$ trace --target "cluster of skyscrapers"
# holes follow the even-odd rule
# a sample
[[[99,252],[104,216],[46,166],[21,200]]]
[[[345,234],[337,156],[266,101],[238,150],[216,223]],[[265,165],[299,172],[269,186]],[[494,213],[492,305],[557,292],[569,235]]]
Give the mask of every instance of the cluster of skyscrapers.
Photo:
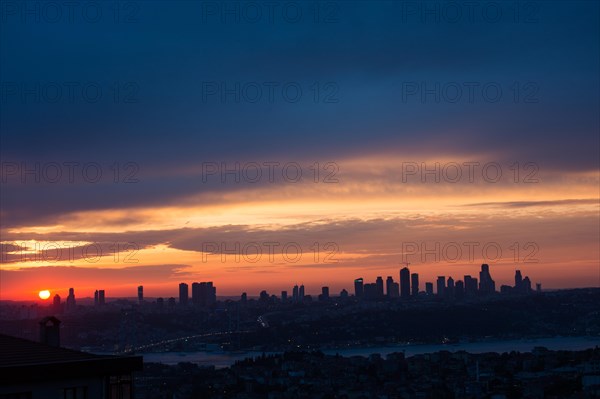
[[[392,276],[387,276],[385,283],[381,276],[377,277],[374,283],[365,283],[363,278],[354,279],[354,296],[358,299],[373,300],[386,298],[401,298],[406,299],[420,295],[459,299],[465,297],[491,294],[496,292],[496,285],[491,276],[488,264],[482,264],[478,279],[466,274],[462,280],[455,281],[452,277],[438,276],[436,283],[436,291],[434,295],[434,284],[430,282],[425,282],[425,291],[420,291],[419,274],[410,272],[408,267],[402,268],[399,273],[399,282],[395,282]],[[216,303],[216,288],[212,282],[193,282],[191,289],[191,302],[194,306],[203,307],[210,307]],[[502,285],[500,289],[501,293],[532,293],[532,285],[528,276],[523,277],[520,270],[516,270],[514,286]],[[295,285],[292,289],[292,295],[289,299],[287,291],[281,291],[281,302],[301,303],[308,299],[306,294],[304,285]],[[179,305],[186,306],[190,303],[189,286],[185,283],[179,283]],[[65,306],[65,311],[70,311],[76,308],[74,289],[70,287]],[[105,290],[96,290],[94,294],[94,306],[105,306]],[[318,298],[322,302],[330,299],[330,288],[324,285]],[[261,291],[259,300],[266,301],[278,299],[275,295],[270,295],[265,291]],[[62,307],[60,295],[54,295],[53,306],[58,312]],[[140,304],[144,301],[144,287],[140,285],[137,289],[137,297]],[[176,299],[172,297],[167,300],[169,307],[175,307]],[[165,298],[157,298],[156,302],[159,307],[164,306]],[[348,292],[344,289],[338,294],[342,299],[349,296]],[[241,297],[242,302],[247,301],[247,294],[243,293]],[[536,285],[536,291],[541,291],[541,283]]]
[[[191,301],[193,305],[204,307],[210,306],[216,303],[216,288],[213,284],[213,282],[194,282],[192,285],[192,292]],[[189,304],[189,288],[187,283],[179,283],[179,304],[185,306]]]
[[[408,298],[412,296],[417,296],[419,292],[419,276],[416,272],[411,274],[409,268],[405,267],[400,270],[399,283],[394,281],[393,276],[387,276],[385,283],[385,292],[384,289],[384,282],[382,277],[378,276],[375,283],[365,283],[363,278],[355,279],[354,284],[355,298],[374,299],[387,297],[392,298]]]
[[[385,294],[383,278],[379,276],[374,283],[364,283],[363,277],[354,280],[355,298],[374,299],[386,297],[393,298],[408,298],[418,296],[420,292],[419,283],[419,276],[416,272],[411,274],[407,266],[400,270],[400,283],[395,283],[392,276],[387,276],[385,287]],[[496,285],[490,273],[488,264],[482,264],[478,279],[466,274],[463,280],[455,281],[452,277],[438,276],[436,283],[436,294],[441,297],[460,298],[465,296],[486,295],[496,292]],[[521,272],[517,270],[515,276],[515,287],[502,285],[501,292],[513,292],[528,293],[532,291],[529,277],[522,278]],[[425,286],[425,295],[434,296],[433,283],[427,282]],[[541,285],[537,283],[537,290],[541,291]]]

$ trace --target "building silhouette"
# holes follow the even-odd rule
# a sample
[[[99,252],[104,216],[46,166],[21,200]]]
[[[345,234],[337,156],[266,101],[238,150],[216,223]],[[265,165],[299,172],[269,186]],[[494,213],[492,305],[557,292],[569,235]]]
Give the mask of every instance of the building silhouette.
[[[419,277],[418,273],[412,273],[411,276],[411,292],[413,296],[417,296],[419,292]]]
[[[74,288],[69,288],[69,293],[66,302],[66,311],[72,311],[76,309],[76,301],[74,292]]]
[[[376,284],[377,294],[376,294],[378,298],[383,298],[384,294],[384,287],[383,280],[381,276],[378,276],[376,279]]]
[[[482,294],[489,294],[495,292],[495,283],[490,274],[489,269],[489,264],[482,264],[480,273],[479,292]]]
[[[520,270],[516,270],[515,273],[515,284],[514,286],[515,290],[521,290],[522,286],[522,282],[523,280],[522,275]]]
[[[400,296],[405,299],[410,297],[410,273],[409,268],[405,267],[400,270]]]
[[[143,291],[143,287],[144,286],[140,285],[137,290],[138,294],[138,302],[141,303],[142,303],[144,299]]]
[[[194,282],[192,285],[192,301],[193,305],[197,306],[204,307],[210,306],[216,303],[216,288],[213,284],[213,282]]]
[[[364,295],[364,282],[363,278],[359,278],[354,280],[355,297],[358,298],[362,298]]]
[[[443,296],[445,295],[446,281],[445,276],[438,276],[437,281],[437,295],[439,296]]]
[[[294,285],[292,292],[292,299],[295,303],[299,301],[299,289],[298,285]]]
[[[386,280],[386,292],[388,297],[391,298],[398,298],[399,296],[399,284],[393,281],[393,280],[392,276],[388,276]]]
[[[62,306],[61,299],[60,295],[56,294],[53,298],[53,311],[55,314],[59,314],[62,313]]]
[[[186,283],[180,283],[179,286],[179,304],[184,306],[188,304],[189,293],[188,286]]]
[[[478,290],[477,287],[478,283],[477,279],[473,278],[469,275],[465,275],[464,278],[464,284],[465,296],[469,296],[469,297],[477,295]]]
[[[98,293],[98,305],[100,306],[104,306],[105,304],[105,290],[99,290]]]
[[[325,301],[329,300],[329,287],[325,286],[323,287],[322,288],[322,292],[319,296],[318,299],[321,301]]]

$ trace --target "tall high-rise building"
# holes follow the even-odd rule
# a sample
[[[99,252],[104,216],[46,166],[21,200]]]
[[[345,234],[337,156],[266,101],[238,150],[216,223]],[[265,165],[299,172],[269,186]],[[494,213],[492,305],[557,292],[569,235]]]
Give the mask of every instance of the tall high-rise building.
[[[418,273],[412,273],[411,276],[411,292],[413,296],[418,296],[419,290],[419,277]]]
[[[527,276],[523,279],[522,286],[522,292],[527,293],[531,293],[532,289],[531,281],[530,280],[528,276]]]
[[[363,278],[359,278],[354,280],[355,296],[357,298],[362,298],[364,294],[364,282]]]
[[[299,300],[300,301],[302,302],[304,300],[305,294],[305,288],[303,284],[301,284],[299,288],[298,294]]]
[[[95,290],[94,295],[94,306],[98,306],[99,304],[99,291],[97,290]]]
[[[389,297],[391,297],[392,285],[394,282],[392,276],[387,276],[386,281],[386,295]]]
[[[100,306],[104,306],[105,304],[105,290],[99,290],[98,293],[98,305]]]
[[[189,292],[188,288],[188,284],[184,283],[180,283],[179,286],[179,304],[184,306],[188,304]]]
[[[196,282],[193,282],[191,292],[192,290],[192,304],[196,306],[200,306],[201,302],[201,294],[200,283]]]
[[[74,292],[74,288],[69,288],[69,292],[68,296],[66,300],[66,311],[72,311],[76,309],[76,301]]]
[[[323,287],[322,288],[322,292],[320,296],[319,295],[319,300],[324,301],[328,300],[329,298],[329,287],[325,286]]]
[[[517,291],[521,289],[523,278],[520,270],[516,270],[515,273],[515,283],[514,287]]]
[[[439,296],[443,296],[445,293],[445,289],[446,285],[445,276],[438,276],[437,281],[437,295]]]
[[[203,307],[210,306],[216,302],[216,288],[212,282],[194,282],[192,285],[192,302],[195,306],[199,306]]]
[[[405,267],[400,270],[400,296],[403,298],[409,298],[410,296],[410,273],[409,268]]]
[[[376,285],[377,293],[377,297],[382,298],[383,298],[384,294],[384,287],[383,280],[381,276],[378,276],[376,279]]]
[[[489,269],[489,264],[482,264],[481,268],[480,275],[479,289],[480,293],[486,294],[495,293],[495,283],[490,274]]]
[[[143,291],[143,287],[144,286],[140,285],[137,290],[138,292],[138,300],[141,304],[142,303],[144,299]]]
[[[204,302],[205,302],[205,306],[211,306],[215,304],[216,302],[216,288],[213,283],[214,282],[207,282],[206,285],[206,294],[205,292],[206,298]]]
[[[464,278],[464,286],[465,296],[473,296],[477,295],[478,290],[477,288],[478,282],[476,278],[473,278],[469,275],[465,275]]]
[[[429,282],[426,282],[425,287],[425,291],[428,296],[433,296],[434,292],[433,291],[433,283]]]
[[[287,302],[287,291],[283,290],[282,292],[281,290],[281,301],[283,302]]]
[[[293,289],[293,293],[292,298],[293,302],[298,302],[299,300],[299,289],[298,285],[294,285]]]
[[[60,295],[56,294],[53,298],[53,312],[57,314],[61,313],[62,312],[61,299]]]

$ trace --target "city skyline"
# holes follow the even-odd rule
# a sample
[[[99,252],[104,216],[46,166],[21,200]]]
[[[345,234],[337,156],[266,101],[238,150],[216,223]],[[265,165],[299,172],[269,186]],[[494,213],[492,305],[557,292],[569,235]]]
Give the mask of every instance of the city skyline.
[[[427,286],[435,281],[420,281],[419,273],[411,273],[407,266],[399,270],[398,276],[378,276],[370,282],[362,277],[354,278],[354,287],[344,286],[338,291],[327,284],[307,290],[303,283],[297,283],[292,287],[281,287],[281,291],[273,290],[269,296],[278,291],[281,295],[277,298],[285,300],[288,295],[288,288],[294,302],[305,296],[311,296],[318,299],[347,295],[359,298],[366,296],[365,285],[372,286],[373,290],[371,299],[384,298],[398,298],[406,300],[421,294],[440,296],[439,289],[444,295],[449,290],[453,290],[455,282],[452,276],[437,276],[435,292],[428,293]],[[137,295],[113,295],[112,299],[127,298],[137,298],[139,303],[150,300],[175,298],[180,305],[209,306],[219,298],[237,298],[241,297],[260,298],[264,293],[268,293],[270,289],[261,289],[259,293],[243,291],[237,294],[217,294],[217,286],[212,282],[179,282],[176,295],[156,295],[144,296],[144,285],[137,285],[136,290]],[[514,269],[513,280],[506,283],[496,285],[496,281],[491,278],[488,264],[482,264],[479,272],[479,278],[473,277],[469,274],[464,275],[464,280],[456,279],[456,287],[465,290],[477,291],[483,294],[494,293],[503,293],[502,287],[512,287],[519,292],[523,291],[523,282],[527,283],[529,291],[541,291],[542,283],[538,281],[532,282],[528,276],[523,277],[522,270]],[[94,290],[94,306],[105,305],[105,290]],[[47,298],[40,298],[42,302],[50,302],[48,298],[53,297],[53,304],[61,303],[60,293],[47,290],[51,293]],[[74,302],[75,292],[75,287],[70,287],[68,299]],[[408,273],[408,281],[404,280],[405,286],[403,291],[402,287],[403,277]],[[474,288],[469,287],[468,279],[474,280]],[[73,309],[75,305],[67,305]],[[90,298],[83,295],[83,299]],[[440,289],[440,281],[443,281]]]

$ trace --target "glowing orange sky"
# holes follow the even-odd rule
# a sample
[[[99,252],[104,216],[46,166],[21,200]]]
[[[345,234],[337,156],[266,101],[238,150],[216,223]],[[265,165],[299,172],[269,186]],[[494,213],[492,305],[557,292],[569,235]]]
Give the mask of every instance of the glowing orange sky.
[[[478,243],[473,259],[468,259],[466,252],[455,263],[438,253],[441,259],[410,253],[411,271],[420,273],[421,289],[439,275],[453,276],[456,281],[466,274],[477,275],[481,263],[488,262],[497,284],[512,284],[515,268],[547,288],[595,286],[600,282],[598,174],[539,173],[539,182],[533,184],[515,183],[509,173],[499,182],[421,182],[419,178],[403,182],[401,176],[402,163],[386,156],[339,161],[339,183],[329,184],[309,182],[258,186],[210,196],[199,194],[160,206],[76,212],[65,214],[47,223],[5,229],[2,233],[5,257],[2,267],[1,299],[33,299],[41,289],[46,289],[65,297],[69,287],[74,287],[79,297],[90,297],[95,289],[105,289],[108,296],[135,296],[137,286],[143,284],[147,297],[176,296],[178,282],[214,281],[220,295],[239,295],[243,290],[254,296],[263,288],[277,294],[297,283],[305,283],[308,293],[318,293],[323,285],[330,286],[333,293],[345,288],[352,292],[352,279],[359,277],[369,280],[390,275],[397,281],[405,243],[425,244],[428,249],[453,243],[466,249],[466,243]],[[210,253],[222,244],[231,251],[237,244],[247,251],[237,262],[235,255]],[[502,249],[499,259],[487,259],[479,248],[491,243]],[[82,248],[91,244],[102,250],[102,257],[93,251],[83,258]],[[296,260],[293,252],[286,257],[281,248],[302,248],[303,254]],[[63,248],[59,260],[50,244]],[[268,244],[278,242],[271,259]],[[20,251],[9,246],[17,244],[29,248]],[[255,254],[256,244],[263,250],[261,257]],[[39,248],[49,248],[42,260]],[[65,248],[75,248],[70,256]]]

